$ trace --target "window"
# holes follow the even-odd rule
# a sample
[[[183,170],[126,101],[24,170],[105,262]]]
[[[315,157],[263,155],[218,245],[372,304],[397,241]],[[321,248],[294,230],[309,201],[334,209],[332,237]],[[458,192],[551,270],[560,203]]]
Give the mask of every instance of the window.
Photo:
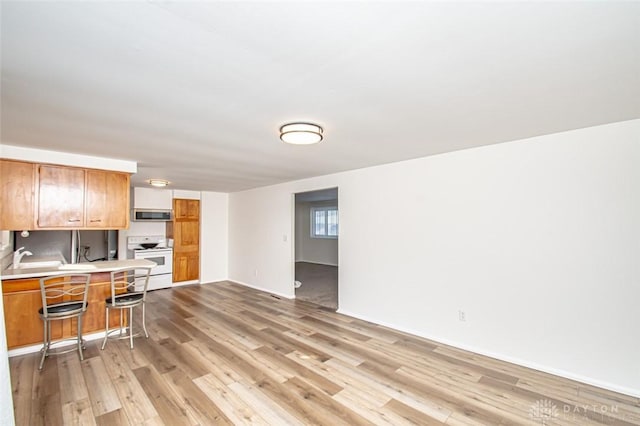
[[[311,207],[311,238],[338,238],[338,211],[337,207]]]

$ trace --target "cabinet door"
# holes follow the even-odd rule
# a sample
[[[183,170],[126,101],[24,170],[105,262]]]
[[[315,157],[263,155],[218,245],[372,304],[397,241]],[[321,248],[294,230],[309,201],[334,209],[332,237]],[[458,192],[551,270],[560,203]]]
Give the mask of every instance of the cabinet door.
[[[199,257],[198,253],[175,253],[174,251],[173,282],[179,282],[197,280],[199,277]]]
[[[110,282],[93,282],[96,276],[101,274],[94,274],[88,296],[88,308],[83,317],[82,324],[83,333],[89,333],[97,331],[104,331],[105,327],[105,315],[106,305],[105,300],[111,296],[111,286]],[[109,330],[119,326],[121,310],[111,310],[109,313]],[[77,328],[76,319],[71,319],[69,329],[69,333],[66,337],[75,335]],[[109,279],[105,275],[102,279]]]
[[[173,225],[174,237],[174,252],[173,275],[173,281],[178,282],[191,280],[195,280],[199,278],[199,221],[176,221]]]
[[[174,224],[174,251],[183,252],[199,252],[199,221],[176,221]]]
[[[84,204],[85,170],[81,169],[44,165],[39,165],[38,201],[38,228],[72,228],[84,226]]]
[[[91,228],[112,229],[119,228],[123,229],[128,227],[129,223],[129,174],[97,170],[87,170],[86,207],[86,227]]]
[[[0,181],[1,185],[0,200],[0,229],[5,230],[29,230],[34,228],[34,200],[35,164],[5,160],[0,160]]]
[[[42,299],[38,279],[26,279],[22,280],[10,280],[3,282],[3,295],[4,311],[7,345],[10,349],[16,347],[39,343],[43,343],[43,322],[40,318],[38,312],[42,305]],[[56,321],[51,324],[52,338],[57,339],[63,336],[63,329],[61,321]]]
[[[199,210],[199,200],[183,199],[174,199],[174,215],[176,219],[186,219],[199,220],[200,213]]]

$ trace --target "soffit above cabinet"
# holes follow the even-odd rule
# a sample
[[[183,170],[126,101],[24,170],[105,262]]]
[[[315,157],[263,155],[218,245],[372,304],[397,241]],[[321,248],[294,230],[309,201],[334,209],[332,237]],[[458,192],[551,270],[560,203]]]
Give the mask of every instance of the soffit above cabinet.
[[[133,174],[137,173],[137,163],[133,161],[93,156],[64,152],[8,145],[0,144],[1,158],[34,163],[51,164],[75,167],[124,172]]]

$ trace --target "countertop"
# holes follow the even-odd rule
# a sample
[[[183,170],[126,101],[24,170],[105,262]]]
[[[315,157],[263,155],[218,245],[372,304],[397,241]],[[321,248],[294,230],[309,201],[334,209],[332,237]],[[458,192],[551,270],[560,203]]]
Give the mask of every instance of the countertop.
[[[61,275],[71,273],[87,273],[110,272],[133,267],[153,267],[158,266],[154,262],[144,259],[139,259],[135,260],[132,259],[128,260],[123,260],[103,261],[86,263],[70,264],[66,264],[62,265],[63,269],[57,267],[31,268],[24,269],[20,268],[15,269],[10,267],[2,271],[0,278],[2,281],[6,280],[32,278],[39,278],[45,276]]]

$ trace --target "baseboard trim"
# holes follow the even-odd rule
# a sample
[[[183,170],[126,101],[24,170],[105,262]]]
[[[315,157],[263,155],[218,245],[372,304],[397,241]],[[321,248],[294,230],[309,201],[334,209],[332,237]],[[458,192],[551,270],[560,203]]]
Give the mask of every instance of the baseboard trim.
[[[617,385],[589,377],[577,374],[564,370],[555,368],[502,354],[489,351],[447,339],[418,332],[415,330],[380,321],[342,309],[336,311],[341,314],[387,327],[403,332],[407,333],[443,344],[467,351],[517,365],[579,382],[623,394],[634,397],[640,398],[640,390]]]
[[[174,282],[172,283],[171,287],[167,287],[170,288],[177,287],[185,285],[195,284],[199,284],[201,282],[198,280],[188,280],[190,281]]]
[[[224,281],[228,281],[228,278],[217,278],[215,279],[209,279],[203,280],[205,279],[200,279],[200,284],[207,284],[220,282]]]
[[[225,278],[224,279],[210,280],[209,280],[205,282],[202,282],[199,284],[204,285],[217,284],[223,282],[231,282],[231,281]]]
[[[288,295],[281,293],[268,289],[253,285],[239,281],[229,279],[225,281],[240,285],[257,290],[267,293],[273,294],[284,298],[292,300],[295,299],[295,295]]]
[[[9,350],[8,355],[9,358],[22,355],[38,352],[42,349],[43,345],[42,342],[38,344],[21,347]],[[83,339],[86,341],[90,341],[103,339],[106,332],[102,331],[88,334],[83,334]],[[76,342],[71,340],[60,345],[60,347],[68,346],[77,344]]]

